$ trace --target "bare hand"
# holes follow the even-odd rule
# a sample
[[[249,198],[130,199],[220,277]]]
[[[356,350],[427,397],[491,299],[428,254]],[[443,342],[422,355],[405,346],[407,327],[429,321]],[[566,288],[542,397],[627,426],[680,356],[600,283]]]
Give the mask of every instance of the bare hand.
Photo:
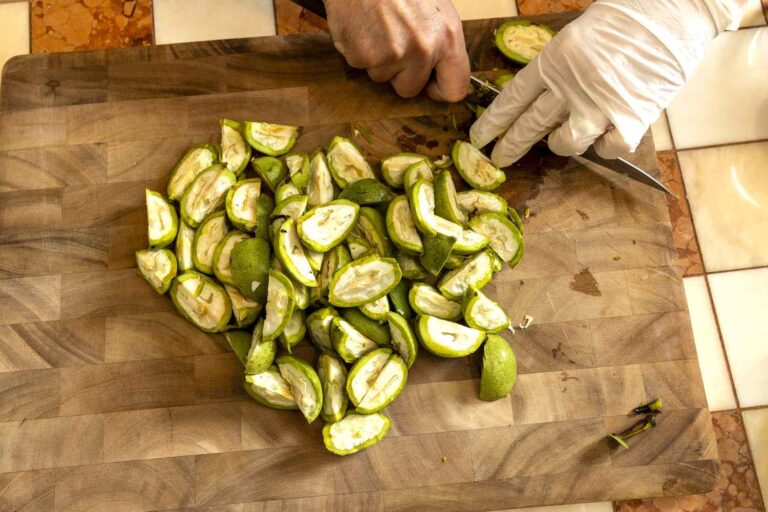
[[[325,0],[329,25],[336,47],[353,67],[367,70],[370,77],[377,82],[390,82],[399,95],[405,97],[415,97],[427,84],[427,94],[435,100],[455,102],[462,100],[467,94],[470,69],[460,17],[449,0]],[[435,78],[430,82],[433,68],[435,72]]]

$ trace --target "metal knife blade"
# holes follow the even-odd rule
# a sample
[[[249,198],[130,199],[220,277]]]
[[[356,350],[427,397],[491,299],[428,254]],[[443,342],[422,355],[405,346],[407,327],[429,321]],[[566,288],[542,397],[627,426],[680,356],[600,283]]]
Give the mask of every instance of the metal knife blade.
[[[577,157],[623,175],[629,178],[662,191],[668,194],[672,195],[671,191],[663,184],[643,169],[622,158],[609,160],[599,156],[592,145],[583,153]],[[498,95],[501,91],[486,81],[472,75],[470,78],[472,82],[494,96]]]

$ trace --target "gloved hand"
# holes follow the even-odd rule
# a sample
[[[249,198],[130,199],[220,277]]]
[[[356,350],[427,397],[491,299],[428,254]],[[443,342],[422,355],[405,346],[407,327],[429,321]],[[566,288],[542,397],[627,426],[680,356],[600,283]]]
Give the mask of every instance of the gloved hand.
[[[497,166],[508,166],[523,156],[532,145],[549,133],[548,144],[553,153],[568,156],[581,154],[594,142],[597,153],[606,158],[617,158],[635,149],[648,128],[668,105],[702,58],[711,41],[721,32],[738,28],[740,11],[735,0],[597,0],[583,15],[567,26],[545,46],[541,54],[520,71],[471,128],[470,135],[473,146],[482,147],[504,133],[493,149],[492,159]]]
[[[442,101],[459,101],[467,95],[470,70],[461,21],[457,12],[449,0],[325,0],[329,27],[336,47],[351,66],[366,70],[373,80],[379,82],[390,82],[398,94],[405,97],[416,96],[429,81],[431,72],[435,69],[435,79],[427,87],[427,93],[434,99]]]

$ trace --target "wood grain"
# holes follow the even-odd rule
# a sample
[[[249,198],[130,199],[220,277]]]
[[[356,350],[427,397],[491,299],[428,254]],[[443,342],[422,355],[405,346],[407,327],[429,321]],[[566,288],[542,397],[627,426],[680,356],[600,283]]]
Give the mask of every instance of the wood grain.
[[[529,329],[504,334],[517,354],[520,375],[512,396],[489,404],[476,399],[483,354],[445,361],[422,350],[409,372],[407,388],[387,410],[393,421],[389,437],[369,450],[343,459],[328,453],[322,445],[321,421],[310,425],[296,412],[267,410],[248,398],[242,387],[242,367],[222,336],[201,333],[179,317],[166,297],[158,295],[135,273],[134,252],[147,245],[143,189],[165,190],[169,171],[191,143],[218,142],[220,117],[300,124],[303,132],[294,151],[312,151],[338,134],[352,137],[372,163],[395,151],[418,151],[435,158],[448,153],[455,138],[464,137],[473,117],[463,106],[396,97],[389,86],[371,83],[364,73],[347,68],[326,33],[293,37],[246,39],[16,58],[6,66],[0,91],[0,509],[30,511],[95,510],[245,512],[288,510],[481,510],[704,492],[718,479],[717,458],[664,196],[619,176],[535,148],[510,169],[500,192],[520,213],[526,209],[526,256],[515,270],[504,269],[486,289],[518,323],[526,313],[535,317]],[[605,434],[631,425],[630,408],[660,395],[665,411],[656,427],[625,452],[606,442]],[[488,36],[500,20],[465,22],[466,38],[474,70],[507,69]],[[659,174],[651,140],[646,136],[633,160]],[[576,12],[533,18],[560,29]],[[306,342],[296,352],[313,363],[317,354]]]

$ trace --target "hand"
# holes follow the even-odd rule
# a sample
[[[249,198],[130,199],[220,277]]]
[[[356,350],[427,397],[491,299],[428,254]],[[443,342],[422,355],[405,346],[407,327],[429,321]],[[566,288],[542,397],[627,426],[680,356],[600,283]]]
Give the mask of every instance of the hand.
[[[598,154],[606,158],[616,158],[634,150],[649,127],[667,106],[700,61],[711,41],[723,30],[737,28],[740,15],[735,2],[724,0],[680,0],[657,2],[638,0],[599,0],[546,45],[540,55],[519,72],[471,128],[470,137],[475,147],[482,147],[504,133],[493,149],[492,159],[497,166],[508,166],[523,156],[533,144],[549,134],[548,145],[554,153],[564,156],[581,154],[593,143]]]
[[[415,97],[429,81],[433,68],[436,74],[435,79],[427,87],[427,94],[435,100],[456,102],[462,100],[467,94],[469,79],[469,62],[460,18],[449,0],[325,0],[329,26],[336,47],[344,56],[351,66],[367,70],[370,77],[377,82],[389,81],[400,96]]]

